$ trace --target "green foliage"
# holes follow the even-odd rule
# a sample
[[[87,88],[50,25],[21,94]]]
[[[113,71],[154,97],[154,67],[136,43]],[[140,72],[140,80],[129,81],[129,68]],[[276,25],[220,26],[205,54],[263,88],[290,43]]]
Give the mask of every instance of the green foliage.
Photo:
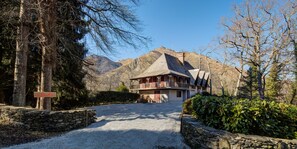
[[[270,70],[270,72],[267,79],[266,80],[266,95],[269,99],[273,99],[275,100],[279,98],[280,96],[280,91],[282,86],[281,83],[279,76],[280,70],[281,70],[277,61],[275,57],[272,63],[272,66]]]
[[[66,0],[59,0],[58,2],[60,7],[63,7],[58,12],[58,20],[57,22],[59,27],[58,31],[60,35],[58,39],[58,53],[60,58],[57,61],[56,70],[53,75],[54,84],[52,90],[57,92],[59,96],[58,98],[53,100],[53,108],[58,109],[68,109],[85,106],[88,100],[88,92],[83,81],[85,74],[82,68],[83,66],[83,60],[87,51],[84,47],[84,44],[80,41],[86,33],[86,23],[82,19],[84,15],[81,12],[81,6],[80,2],[76,1],[68,1],[67,0],[68,5],[65,6],[61,5],[67,1]],[[77,22],[74,24],[70,22]]]
[[[292,81],[290,84],[291,88],[290,86],[290,91],[286,98],[288,99],[286,100],[288,100],[290,104],[295,104],[296,106],[297,99],[297,95],[296,97],[297,93],[297,81],[295,82],[296,81]]]
[[[247,72],[247,76],[244,76],[242,81],[243,83],[243,84],[239,89],[239,97],[251,99],[259,97],[258,91],[257,78],[257,71],[255,66],[251,65]]]
[[[8,104],[12,103],[11,102],[13,86],[13,82],[14,62],[15,52],[14,50],[16,46],[16,42],[15,38],[16,32],[17,17],[10,17],[3,15],[1,15],[0,20],[0,95],[0,102],[4,102]],[[5,0],[1,0],[0,3],[0,14],[4,14],[5,9],[6,10],[10,10],[12,12],[7,14],[14,14],[19,9],[15,9],[14,10],[15,6],[19,5],[18,1]]]
[[[122,83],[116,88],[116,91],[121,92],[129,92],[129,89],[125,86],[124,82],[120,82]]]
[[[204,96],[210,96],[211,94],[209,92],[203,91],[202,94]]]
[[[82,70],[83,64],[83,60],[87,51],[84,46],[82,39],[87,32],[87,24],[84,19],[84,14],[81,12],[82,8],[82,3],[86,2],[75,1],[57,0],[59,9],[57,9],[57,31],[58,35],[57,52],[56,66],[53,73],[53,86],[52,90],[58,93],[59,97],[52,100],[53,104],[53,109],[68,109],[82,106],[87,102],[88,96],[88,93],[82,80],[86,73]],[[18,17],[10,19],[14,22],[7,22],[7,18],[0,18],[0,72],[5,72],[0,75],[0,94],[4,91],[6,103],[10,103],[13,89],[13,80],[15,44],[16,39],[15,35]],[[27,97],[26,104],[35,107],[36,103],[36,98],[33,97],[33,92],[36,91],[39,83],[41,63],[40,47],[39,43],[36,39],[39,31],[32,27],[38,24],[31,24],[29,41],[31,41],[29,44],[27,76]],[[17,15],[19,6],[18,1],[11,1],[5,0],[0,2],[0,10],[14,10]],[[66,1],[68,5],[64,5]]]
[[[273,101],[260,100],[256,99],[252,100],[246,99],[234,99],[225,97],[204,96],[198,95],[192,98],[193,104],[193,109],[195,113],[197,118],[207,125],[219,129],[223,129],[231,132],[238,133],[250,134],[266,136],[282,138],[295,138],[295,132],[297,132],[297,107],[295,106],[282,103],[277,103]]]
[[[95,97],[90,100],[89,104],[94,105],[98,105],[106,103],[123,103],[134,102],[141,97],[139,96],[141,95],[134,93],[125,92],[107,91],[101,91],[95,95]]]
[[[193,110],[192,104],[192,100],[190,99],[186,99],[188,100],[184,101],[183,106],[183,113],[186,114],[192,114]]]

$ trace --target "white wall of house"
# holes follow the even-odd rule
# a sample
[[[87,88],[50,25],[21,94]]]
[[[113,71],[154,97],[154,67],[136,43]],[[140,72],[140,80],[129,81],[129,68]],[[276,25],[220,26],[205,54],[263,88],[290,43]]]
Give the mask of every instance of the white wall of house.
[[[160,101],[161,103],[171,101],[179,101],[177,100],[183,101],[181,100],[187,99],[187,91],[177,90],[160,90]],[[153,90],[149,90],[151,91],[139,91],[140,95],[143,96],[144,99],[152,100],[156,100],[154,99],[155,97],[155,93],[154,95],[155,91]],[[177,92],[180,91],[181,91],[181,97],[177,97]]]
[[[177,91],[179,90],[169,90],[169,101],[172,101],[183,100],[184,93],[183,92],[182,90],[181,92],[181,97],[177,97]]]
[[[191,97],[197,94],[198,92],[198,90],[196,89],[191,89],[190,91],[190,95]]]

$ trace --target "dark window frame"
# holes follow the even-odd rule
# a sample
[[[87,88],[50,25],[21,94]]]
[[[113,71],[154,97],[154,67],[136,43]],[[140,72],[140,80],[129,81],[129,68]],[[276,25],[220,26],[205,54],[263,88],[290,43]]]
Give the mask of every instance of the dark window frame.
[[[176,97],[182,97],[182,92],[180,91],[176,91]]]

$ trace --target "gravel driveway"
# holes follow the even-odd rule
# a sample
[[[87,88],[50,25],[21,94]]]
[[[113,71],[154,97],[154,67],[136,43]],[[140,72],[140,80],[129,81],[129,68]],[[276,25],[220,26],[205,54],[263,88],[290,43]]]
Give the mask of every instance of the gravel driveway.
[[[83,148],[96,149],[100,148],[105,149],[138,149],[167,148],[189,148],[183,142],[181,134],[179,133],[180,129],[180,121],[179,117],[181,110],[181,102],[167,102],[169,103],[155,104],[124,104],[110,105],[91,107],[89,108],[97,110],[97,122],[86,128],[72,131],[61,136],[30,143],[10,147],[13,148],[32,148],[37,149],[41,148],[56,149],[78,149]]]

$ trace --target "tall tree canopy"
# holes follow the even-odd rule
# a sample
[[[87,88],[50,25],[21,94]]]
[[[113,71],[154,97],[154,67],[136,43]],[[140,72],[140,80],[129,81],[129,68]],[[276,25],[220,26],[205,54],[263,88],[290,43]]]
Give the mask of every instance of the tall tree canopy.
[[[258,94],[261,99],[265,98],[266,77],[268,73],[271,78],[269,89],[275,89],[278,87],[270,85],[279,85],[275,82],[271,82],[272,81],[278,81],[280,73],[286,66],[292,62],[293,56],[291,53],[292,49],[290,45],[290,39],[288,35],[288,28],[281,14],[280,10],[281,6],[288,7],[279,1],[275,0],[268,1],[260,0],[253,0],[251,1],[247,0],[234,7],[234,16],[223,23],[225,29],[225,34],[221,39],[221,43],[227,47],[233,55],[239,57],[239,54],[246,65],[247,64],[256,72],[257,88]],[[277,95],[274,92],[273,95]]]
[[[20,83],[25,86],[25,91],[20,94],[15,94],[14,98],[19,102],[24,103],[27,96],[27,104],[35,105],[33,96],[33,91],[51,91],[51,86],[58,94],[58,99],[53,102],[57,109],[70,108],[82,103],[87,97],[87,92],[83,80],[85,73],[82,68],[87,50],[83,39],[91,39],[89,37],[95,41],[98,49],[106,52],[112,51],[115,44],[121,45],[126,44],[136,48],[139,43],[143,44],[146,38],[138,34],[140,30],[139,23],[130,6],[137,4],[134,0],[129,1],[111,0],[76,0],[72,1],[62,0],[38,0],[22,1],[13,1],[3,0],[1,7],[2,20],[6,26],[1,29],[0,38],[5,40],[0,40],[1,48],[6,49],[0,52],[0,69],[5,71],[5,75],[1,74],[0,99],[4,99],[2,93],[6,88],[10,86],[9,90],[12,92],[13,81],[12,77],[13,73],[23,71],[17,74],[24,75],[28,70],[28,75],[24,77],[28,84]],[[28,59],[27,70],[21,69],[21,67],[15,67],[16,71],[11,71],[15,62],[15,49],[24,50],[26,46],[28,47],[27,53]],[[17,23],[17,21],[22,22],[23,7],[28,12],[25,17],[27,17],[26,21],[33,21],[30,25],[23,23],[28,29],[28,35],[20,37],[26,37],[27,41],[26,45],[17,46],[18,40],[17,35],[19,35],[17,28],[25,27],[21,23]],[[50,103],[43,99],[37,102],[37,107],[41,109],[46,109]],[[19,56],[15,66],[23,61],[25,55],[17,52]],[[16,21],[12,21],[8,22],[3,18],[11,18],[12,13]],[[9,94],[4,96],[7,99],[12,99],[12,94]],[[3,41],[11,40],[10,45]],[[8,79],[2,81],[3,76]],[[14,104],[18,106],[23,104]]]

